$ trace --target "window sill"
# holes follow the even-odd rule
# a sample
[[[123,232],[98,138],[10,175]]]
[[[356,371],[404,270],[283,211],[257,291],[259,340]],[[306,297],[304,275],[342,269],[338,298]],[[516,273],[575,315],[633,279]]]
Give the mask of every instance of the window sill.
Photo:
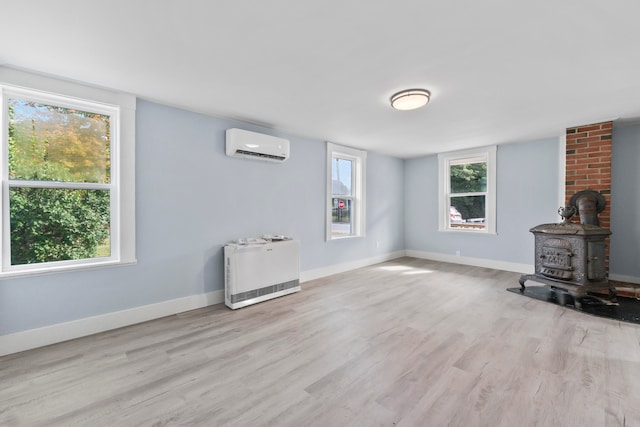
[[[0,272],[0,280],[23,277],[28,277],[59,273],[64,273],[76,271],[90,270],[104,268],[133,265],[137,265],[137,260],[135,259],[130,261],[111,261],[95,262],[84,264],[67,265],[63,266],[45,267],[20,270],[11,270]]]
[[[358,235],[350,235],[348,236],[339,236],[333,237],[327,240],[328,241],[336,241],[349,239],[353,239],[365,237],[366,236]]]
[[[461,228],[457,229],[456,228],[452,228],[446,229],[440,228],[439,227],[438,232],[458,234],[481,235],[497,235],[497,232],[493,231],[486,230],[468,229]]]

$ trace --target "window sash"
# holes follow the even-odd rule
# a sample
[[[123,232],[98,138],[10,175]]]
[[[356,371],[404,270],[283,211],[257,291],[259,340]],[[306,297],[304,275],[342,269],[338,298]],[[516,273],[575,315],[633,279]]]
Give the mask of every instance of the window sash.
[[[350,179],[350,194],[341,195],[339,194],[333,194],[331,199],[340,199],[350,201],[351,205],[349,211],[349,233],[341,233],[334,231],[337,224],[346,224],[348,223],[334,222],[333,219],[333,207],[331,214],[331,238],[336,239],[357,236],[357,230],[356,226],[359,207],[357,205],[357,198],[353,195],[358,194],[358,187],[355,179],[358,167],[357,165],[358,159],[349,156],[334,154],[332,158],[331,166],[332,170],[331,178],[333,182],[333,167],[339,167],[334,160],[343,160],[351,163],[349,181]],[[338,172],[337,177],[338,182],[341,182]]]
[[[36,89],[26,89],[0,84],[1,98],[1,106],[2,158],[0,162],[0,177],[2,181],[2,203],[1,210],[3,218],[0,228],[0,273],[45,272],[74,267],[119,262],[121,255],[120,251],[119,194],[118,157],[120,138],[119,107],[40,91]],[[9,178],[8,150],[9,112],[8,99],[15,99],[109,116],[110,126],[110,183],[26,180]],[[11,188],[40,188],[82,190],[108,190],[110,203],[109,228],[110,256],[106,257],[96,257],[57,261],[52,261],[15,265],[11,265],[11,246],[10,193]]]
[[[449,196],[449,206],[455,207],[460,213],[465,212],[465,209],[456,203],[455,199],[463,199],[468,197],[481,198],[481,203],[484,205],[480,216],[471,216],[466,218],[462,218],[462,222],[452,221],[450,214],[447,219],[449,229],[472,229],[476,231],[481,231],[487,229],[487,194],[483,192],[484,193],[467,193],[461,196],[457,194]],[[483,222],[472,221],[473,219],[484,218]]]
[[[71,189],[103,190],[113,190],[113,184],[90,183],[78,182],[45,181],[19,180],[7,180],[9,188],[48,188]]]
[[[489,193],[487,192],[467,192],[465,193],[449,193],[448,196],[450,198],[462,197],[473,196],[487,195]]]
[[[347,161],[351,163],[349,181],[350,179],[350,187],[349,185],[350,193],[347,195],[352,198],[357,189],[355,183],[355,177],[357,166],[357,159],[350,157],[339,155],[334,154],[332,157],[331,167],[332,169],[332,180],[333,178],[333,171],[334,165],[337,169],[338,167],[336,160],[342,160]],[[343,182],[339,178],[339,168],[338,170],[337,177],[337,181],[341,183]]]
[[[439,172],[439,219],[438,231],[464,232],[496,234],[496,156],[497,146],[490,146],[477,149],[438,154]],[[451,198],[472,196],[485,196],[485,228],[471,228],[452,227],[450,219]],[[457,193],[451,192],[451,165],[476,164],[479,163],[487,163],[486,191]]]
[[[327,205],[326,212],[326,241],[363,236],[364,236],[365,226],[365,202],[364,198],[365,190],[365,172],[366,152],[330,143],[327,143],[327,186],[326,201]],[[350,220],[350,233],[342,235],[334,235],[333,230],[332,207],[333,199],[342,199],[351,201]],[[333,194],[333,170],[336,159],[346,160],[351,162],[351,195],[345,195]]]

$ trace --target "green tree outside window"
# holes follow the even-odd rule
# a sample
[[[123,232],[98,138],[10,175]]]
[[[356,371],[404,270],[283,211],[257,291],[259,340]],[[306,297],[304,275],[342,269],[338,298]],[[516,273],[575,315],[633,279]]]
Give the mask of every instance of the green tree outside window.
[[[18,99],[8,99],[8,145],[11,264],[17,265],[110,256],[110,191],[102,189],[64,188],[47,188],[48,182],[63,183],[91,183],[106,184],[110,182],[110,116]]]

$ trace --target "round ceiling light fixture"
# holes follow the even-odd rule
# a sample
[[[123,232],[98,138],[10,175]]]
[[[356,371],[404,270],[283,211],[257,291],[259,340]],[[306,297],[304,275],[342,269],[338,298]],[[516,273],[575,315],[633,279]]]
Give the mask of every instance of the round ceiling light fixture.
[[[390,99],[391,105],[394,109],[401,110],[413,110],[422,107],[428,103],[430,99],[430,91],[423,89],[410,89],[401,91],[393,95]]]

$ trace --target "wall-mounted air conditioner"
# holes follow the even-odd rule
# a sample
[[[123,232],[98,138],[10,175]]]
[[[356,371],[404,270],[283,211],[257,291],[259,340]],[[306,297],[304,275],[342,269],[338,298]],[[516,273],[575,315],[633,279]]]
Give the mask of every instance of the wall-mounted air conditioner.
[[[275,162],[283,162],[289,158],[289,141],[285,139],[264,134],[244,130],[235,128],[226,129],[226,153],[228,156],[250,158]]]

